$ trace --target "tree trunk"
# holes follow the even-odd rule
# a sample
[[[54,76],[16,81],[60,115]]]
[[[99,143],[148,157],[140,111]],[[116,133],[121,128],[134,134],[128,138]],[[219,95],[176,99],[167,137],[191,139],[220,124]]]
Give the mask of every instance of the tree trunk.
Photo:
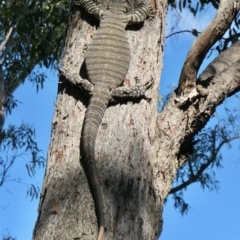
[[[131,240],[140,239],[157,239],[161,232],[162,226],[162,210],[163,202],[171,188],[172,182],[176,175],[177,171],[187,160],[193,145],[193,139],[197,132],[203,128],[217,107],[221,103],[228,97],[240,90],[240,41],[234,44],[211,63],[196,81],[196,72],[199,67],[191,64],[196,56],[201,57],[197,64],[201,63],[207,52],[209,45],[193,46],[183,66],[184,76],[189,72],[195,73],[180,79],[180,85],[177,91],[179,97],[174,92],[163,112],[157,114],[158,87],[162,65],[165,18],[167,7],[167,1],[163,0],[151,1],[155,9],[155,18],[153,22],[145,21],[144,24],[127,29],[131,51],[131,62],[129,71],[124,82],[125,86],[134,86],[137,80],[142,83],[153,78],[155,85],[146,93],[151,101],[143,100],[132,102],[113,103],[108,106],[98,133],[95,151],[102,192],[106,226],[104,239],[127,239]],[[85,174],[79,162],[80,154],[79,149],[82,124],[88,102],[88,100],[78,88],[77,82],[69,82],[60,77],[56,109],[53,121],[51,141],[48,156],[48,162],[39,207],[39,213],[34,232],[34,240],[65,239],[96,239],[97,233],[97,224],[94,205]],[[63,60],[63,68],[78,72],[81,68],[84,59],[85,49],[96,29],[98,22],[88,15],[81,9],[76,7],[72,9],[69,21]],[[221,34],[210,35],[216,39],[211,42],[217,41],[225,28],[224,19],[229,17],[234,18],[240,8],[239,1],[231,0],[220,0],[219,12],[222,17],[216,16],[219,22],[213,21],[210,27],[217,26],[221,30]],[[209,28],[200,35],[199,39],[205,39],[209,34]],[[106,1],[101,0],[102,6],[106,7]],[[84,71],[80,71],[83,76]]]
[[[158,89],[162,65],[165,19],[167,8],[167,0],[151,1],[156,12],[154,21],[145,20],[144,24],[132,27],[127,29],[131,52],[131,61],[129,70],[124,82],[125,86],[133,86],[138,82],[142,83],[154,78],[154,85],[147,93],[150,101],[142,99],[136,102],[128,102],[112,104],[107,108],[98,134],[95,151],[98,171],[100,176],[106,225],[104,239],[157,239],[161,232],[162,224],[162,208],[163,202],[171,186],[172,178],[167,182],[160,177],[158,152],[160,143],[156,134]],[[34,240],[55,239],[96,239],[97,233],[97,224],[94,205],[85,174],[79,161],[80,155],[79,149],[82,124],[88,102],[88,100],[75,84],[66,82],[60,77],[58,93],[55,112],[53,120],[51,141],[49,149],[47,166],[40,200],[39,213],[34,232]],[[70,68],[79,72],[83,62],[86,47],[97,28],[98,22],[78,7],[74,7],[71,11],[69,21],[63,60],[63,67]],[[101,3],[107,3],[102,0]]]

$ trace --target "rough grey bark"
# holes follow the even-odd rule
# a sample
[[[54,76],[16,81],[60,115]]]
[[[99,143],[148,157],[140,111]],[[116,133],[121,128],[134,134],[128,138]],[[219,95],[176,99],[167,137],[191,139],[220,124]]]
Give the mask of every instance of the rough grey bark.
[[[198,79],[195,90],[195,94],[180,105],[174,93],[163,112],[157,114],[157,92],[162,65],[164,32],[167,1],[163,0],[151,1],[156,10],[155,20],[133,29],[128,29],[128,33],[131,50],[131,65],[124,85],[134,86],[138,78],[140,82],[153,77],[155,83],[152,89],[147,92],[151,100],[147,101],[116,103],[109,106],[104,116],[103,122],[98,134],[96,150],[97,165],[102,186],[104,209],[106,217],[106,226],[105,239],[131,239],[156,240],[161,232],[162,224],[162,204],[168,193],[178,168],[185,162],[191,151],[193,137],[206,123],[216,108],[225,98],[240,90],[240,42],[237,43],[218,57]],[[97,224],[94,206],[85,175],[79,162],[79,145],[82,123],[88,102],[88,98],[77,88],[77,82],[70,83],[60,78],[58,94],[52,128],[52,133],[48,156],[48,162],[39,207],[39,213],[34,232],[34,240],[55,239],[96,239],[97,233]],[[78,8],[74,8],[70,17],[63,61],[63,67],[79,70],[84,58],[85,46],[90,40],[95,30],[96,22]]]

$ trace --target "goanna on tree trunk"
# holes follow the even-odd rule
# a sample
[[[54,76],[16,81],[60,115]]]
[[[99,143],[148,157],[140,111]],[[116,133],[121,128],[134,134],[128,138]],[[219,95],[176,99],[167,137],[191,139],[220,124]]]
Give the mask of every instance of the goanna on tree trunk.
[[[162,65],[162,51],[167,1],[152,2],[155,12],[155,18],[153,22],[147,21],[142,24],[127,28],[127,36],[130,44],[131,58],[129,70],[123,84],[128,87],[154,79],[154,85],[147,93],[147,97],[152,100],[128,101],[110,104],[106,110],[98,134],[96,142],[95,153],[103,200],[103,210],[105,214],[105,232],[104,239],[156,239],[160,235],[162,203],[169,188],[170,182],[159,184],[158,171],[155,171],[155,166],[160,164],[155,152],[157,142],[155,137],[157,110],[157,93]],[[34,239],[96,239],[97,233],[97,223],[94,205],[85,174],[79,160],[79,151],[81,131],[86,109],[90,99],[85,96],[74,81],[70,83],[60,76],[55,112],[52,125],[52,132],[48,155],[48,162],[42,190],[39,208],[39,213],[34,232]],[[63,68],[78,72],[82,67],[86,51],[86,47],[91,41],[99,22],[86,13],[80,7],[72,7],[69,19],[64,56],[62,60]],[[100,5],[104,10],[107,3],[102,1]],[[80,74],[84,77],[84,69]]]

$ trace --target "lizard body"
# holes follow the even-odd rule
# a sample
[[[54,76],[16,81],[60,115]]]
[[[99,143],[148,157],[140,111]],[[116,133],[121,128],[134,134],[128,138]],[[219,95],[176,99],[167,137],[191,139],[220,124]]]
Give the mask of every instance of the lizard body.
[[[94,201],[98,225],[98,235],[97,240],[102,240],[104,232],[104,217],[102,199],[98,174],[97,172],[95,158],[95,145],[98,129],[102,121],[103,116],[109,102],[114,97],[142,97],[151,84],[150,82],[144,85],[137,85],[128,90],[121,86],[126,76],[130,62],[130,50],[125,28],[129,24],[133,24],[143,22],[149,16],[153,18],[152,7],[143,5],[133,14],[128,14],[128,0],[113,0],[109,5],[108,10],[102,10],[91,0],[74,0],[73,4],[84,8],[86,12],[94,16],[100,20],[100,27],[94,35],[92,41],[88,47],[85,60],[89,83],[81,78],[80,82],[84,88],[91,92],[91,98],[86,113],[83,124],[80,148],[82,164],[87,176],[89,185]],[[80,75],[68,73],[67,78],[80,78]]]

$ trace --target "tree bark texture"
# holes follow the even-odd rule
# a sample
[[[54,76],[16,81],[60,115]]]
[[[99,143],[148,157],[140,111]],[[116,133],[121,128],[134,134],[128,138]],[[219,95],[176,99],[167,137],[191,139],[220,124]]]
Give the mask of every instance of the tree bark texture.
[[[162,222],[161,218],[163,201],[161,193],[156,187],[154,176],[156,176],[155,167],[158,163],[155,153],[155,134],[157,114],[158,88],[162,65],[165,18],[167,7],[167,0],[152,2],[155,12],[155,19],[151,21],[147,20],[141,25],[128,27],[127,31],[131,50],[131,61],[128,73],[123,84],[127,86],[134,86],[137,82],[142,83],[154,78],[154,86],[146,93],[151,100],[142,100],[135,102],[128,101],[111,104],[106,111],[98,134],[95,151],[98,171],[101,181],[106,227],[104,239],[157,239],[160,233]],[[88,102],[88,98],[79,90],[76,83],[69,83],[60,78],[56,107],[52,127],[52,133],[48,156],[48,160],[39,208],[39,214],[34,233],[34,239],[96,239],[97,233],[97,224],[94,206],[85,174],[79,161],[79,149],[82,124]],[[73,69],[79,72],[83,62],[86,47],[98,26],[98,22],[78,7],[74,7],[71,12],[66,39],[63,61],[63,67]],[[104,7],[106,2],[102,1]]]
[[[193,137],[207,122],[218,105],[240,89],[240,43],[238,42],[224,52],[209,65],[196,82],[193,95],[188,97],[186,101],[179,105],[175,92],[163,111],[157,114],[158,89],[160,74],[162,67],[163,48],[165,25],[165,17],[167,9],[167,1],[163,0],[151,1],[155,9],[155,18],[153,22],[145,21],[143,25],[129,28],[128,34],[131,51],[131,61],[129,70],[124,82],[125,86],[133,86],[138,81],[142,83],[152,78],[154,79],[154,86],[147,92],[150,102],[143,99],[137,102],[128,101],[119,103],[110,104],[106,111],[98,134],[95,151],[98,171],[101,181],[106,226],[104,239],[155,240],[160,235],[162,227],[162,210],[163,202],[171,188],[172,182],[176,175],[178,168],[184,164],[191,153]],[[88,102],[88,98],[78,89],[77,82],[69,83],[60,77],[58,94],[55,113],[52,126],[52,133],[48,156],[48,161],[40,200],[39,213],[34,232],[34,240],[65,239],[96,239],[97,233],[97,224],[94,206],[85,175],[79,161],[80,154],[79,149],[82,124]],[[90,41],[96,29],[98,22],[78,8],[74,8],[71,12],[67,34],[63,60],[63,67],[79,71],[83,63],[86,46]]]

